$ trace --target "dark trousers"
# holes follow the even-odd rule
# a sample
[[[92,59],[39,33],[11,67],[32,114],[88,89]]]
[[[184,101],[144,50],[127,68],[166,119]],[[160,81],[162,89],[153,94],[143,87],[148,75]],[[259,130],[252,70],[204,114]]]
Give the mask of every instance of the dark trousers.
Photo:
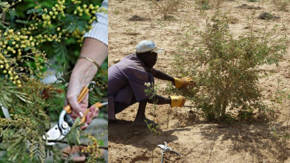
[[[118,102],[114,102],[115,114],[116,114],[122,111],[131,105],[135,104],[137,101],[135,97],[133,97],[133,98],[129,104],[125,103]]]

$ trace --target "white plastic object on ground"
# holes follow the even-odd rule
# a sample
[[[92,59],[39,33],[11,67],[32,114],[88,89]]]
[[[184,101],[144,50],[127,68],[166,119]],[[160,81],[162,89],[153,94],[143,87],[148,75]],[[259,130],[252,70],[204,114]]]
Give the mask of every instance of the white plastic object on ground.
[[[11,119],[8,109],[3,106],[0,104],[0,106],[4,115],[6,119]]]

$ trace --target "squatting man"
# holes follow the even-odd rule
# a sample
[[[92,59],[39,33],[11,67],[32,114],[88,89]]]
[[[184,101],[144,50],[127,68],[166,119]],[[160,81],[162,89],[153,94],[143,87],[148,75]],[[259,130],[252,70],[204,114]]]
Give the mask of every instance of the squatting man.
[[[119,113],[131,105],[135,103],[139,103],[138,111],[135,119],[135,123],[140,124],[144,124],[145,120],[151,122],[153,122],[145,118],[145,113],[146,103],[153,103],[159,105],[168,104],[172,107],[182,107],[185,102],[185,98],[182,96],[171,96],[167,98],[159,95],[147,93],[149,92],[145,90],[151,89],[150,90],[154,89],[154,77],[163,80],[171,81],[176,88],[181,88],[188,85],[192,82],[188,77],[182,78],[175,78],[168,75],[160,71],[153,68],[157,61],[158,56],[162,51],[162,49],[156,48],[154,41],[144,40],[137,44],[136,48],[136,52],[125,57],[119,62],[111,66],[108,71],[108,91],[109,109],[108,107],[109,120],[112,121],[116,120],[115,115]]]

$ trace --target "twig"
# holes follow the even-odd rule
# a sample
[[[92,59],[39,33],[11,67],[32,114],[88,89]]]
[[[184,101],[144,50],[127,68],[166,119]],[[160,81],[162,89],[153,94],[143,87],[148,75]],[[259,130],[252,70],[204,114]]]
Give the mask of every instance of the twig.
[[[59,140],[49,140],[48,143],[59,143],[71,145],[77,145],[84,146],[88,146],[88,144],[81,144],[83,143],[79,144],[73,143],[69,143],[65,141]],[[106,150],[108,150],[108,147],[100,146],[98,146],[98,148]]]
[[[6,17],[6,10],[4,8],[2,15],[2,23],[3,25],[7,23],[5,21]]]

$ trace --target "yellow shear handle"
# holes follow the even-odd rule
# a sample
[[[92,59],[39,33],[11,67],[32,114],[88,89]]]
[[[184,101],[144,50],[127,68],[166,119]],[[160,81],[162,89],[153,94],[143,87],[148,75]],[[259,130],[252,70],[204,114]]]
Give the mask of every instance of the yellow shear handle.
[[[79,96],[78,97],[77,102],[78,100],[78,104],[79,103],[84,99],[87,94],[89,90],[88,87],[84,87],[81,91]],[[72,112],[71,106],[70,105],[66,105],[63,109],[69,114]]]
[[[102,103],[98,102],[96,103],[90,107],[94,107],[96,112],[98,109],[99,111],[99,107],[100,108],[104,105]],[[86,121],[86,117],[90,110],[91,109],[87,109],[84,114],[84,115],[81,120],[81,124],[85,123]]]

